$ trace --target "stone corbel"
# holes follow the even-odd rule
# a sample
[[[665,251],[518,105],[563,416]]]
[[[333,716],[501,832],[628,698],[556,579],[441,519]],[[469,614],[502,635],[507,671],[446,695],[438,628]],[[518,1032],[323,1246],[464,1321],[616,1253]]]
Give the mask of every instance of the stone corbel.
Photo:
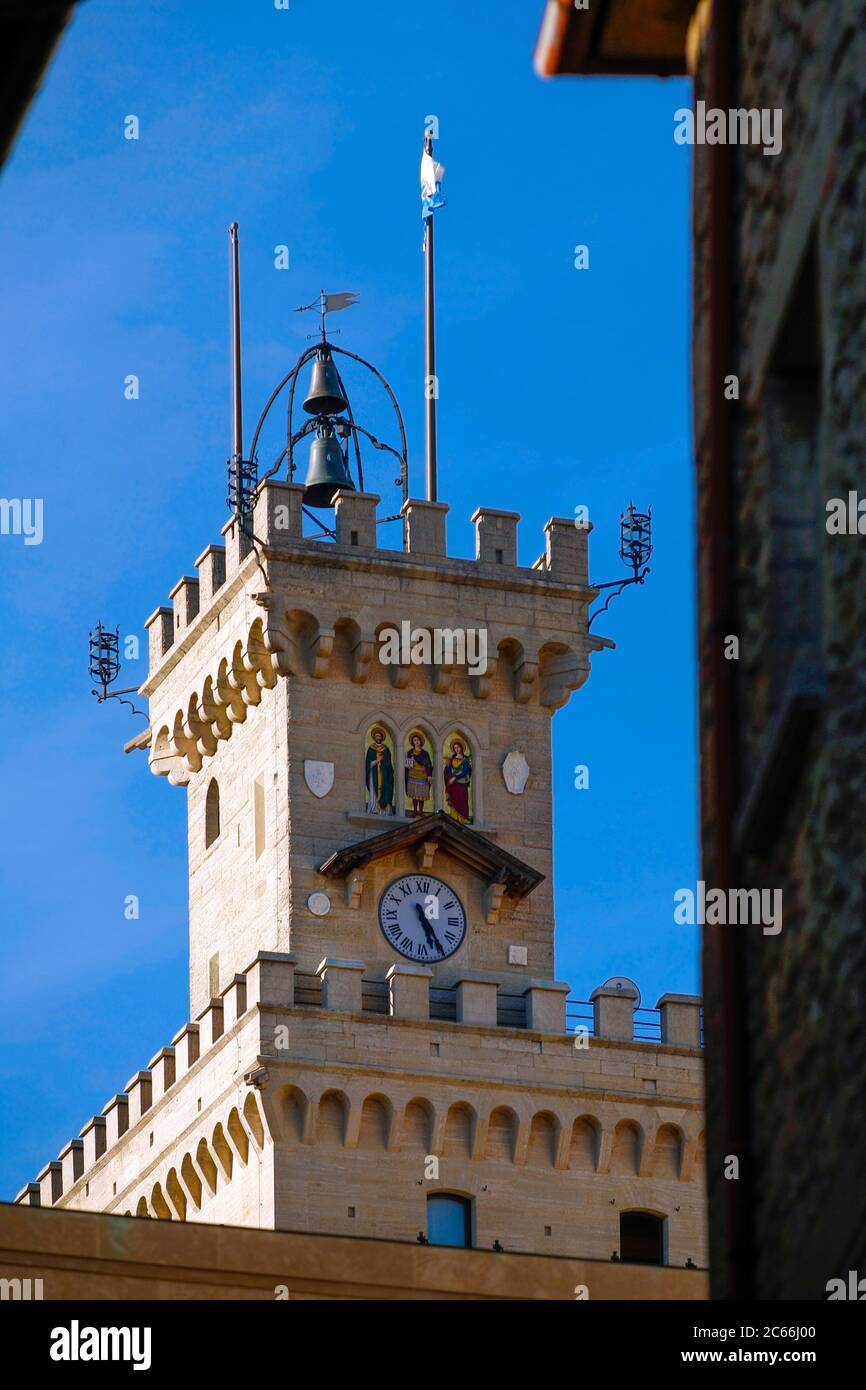
[[[403,689],[408,685],[412,669],[411,664],[396,664],[390,667],[391,675],[391,681],[394,688]]]
[[[196,772],[200,770],[203,760],[196,741],[188,736],[184,729],[183,712],[179,709],[175,716],[174,726],[171,741],[171,748],[184,763],[189,772]]]
[[[262,640],[274,670],[280,675],[287,676],[296,675],[300,667],[300,659],[295,638],[286,626],[273,604],[273,595],[266,593],[256,594],[256,603],[265,610],[261,623]]]
[[[484,674],[469,677],[474,697],[478,699],[485,699],[489,698],[493,679],[496,673],[497,665],[497,658],[488,658]]]
[[[232,663],[232,668],[228,678],[229,685],[239,693],[246,706],[256,706],[260,703],[262,692],[254,673],[247,670],[245,666],[239,643],[236,648]]]
[[[538,663],[523,659],[516,664],[514,670],[514,697],[517,704],[524,704],[530,701],[537,680],[539,667]]]
[[[438,846],[438,836],[431,836],[419,844],[417,850],[417,861],[418,869],[424,871],[432,870],[433,864]]]
[[[498,876],[488,883],[484,895],[484,905],[485,921],[487,925],[494,926],[499,923],[502,900],[505,892],[504,876]]]
[[[451,686],[453,675],[453,665],[438,665],[433,667],[432,687],[434,692],[438,694],[448,694]]]
[[[585,652],[571,652],[546,658],[542,671],[539,696],[541,704],[553,710],[559,709],[567,703],[571,693],[583,685],[589,675],[589,662]]]
[[[208,676],[204,684],[201,703],[204,715],[214,727],[215,737],[219,740],[227,739],[233,730],[230,719],[224,704],[218,697],[214,690],[212,677]]]
[[[236,684],[231,681],[231,671],[228,663],[224,658],[220,664],[214,696],[215,703],[223,707],[230,724],[243,723],[247,716],[247,708],[244,703],[242,695]]]
[[[347,908],[354,909],[360,909],[363,891],[366,879],[364,870],[347,875],[345,886],[345,899]]]
[[[272,688],[277,678],[270,661],[270,657],[264,646],[261,624],[254,624],[247,637],[247,648],[242,658],[243,669],[254,679],[260,690]]]
[[[369,677],[371,664],[375,649],[375,642],[371,639],[360,639],[351,650],[352,665],[351,672],[351,682],[360,684],[365,683]]]
[[[190,780],[190,776],[185,759],[175,758],[172,762],[169,770],[167,776],[169,784],[173,786],[187,786]]]
[[[310,643],[310,647],[313,665],[311,674],[316,678],[324,678],[327,674],[333,649],[335,632],[320,629]]]
[[[265,647],[262,628],[258,623],[248,639],[248,653],[244,664],[251,663],[259,686],[263,689],[272,689],[277,683],[278,673],[271,658],[271,654]]]
[[[217,741],[208,723],[202,718],[199,710],[197,693],[193,692],[189,699],[186,718],[183,724],[183,732],[188,742],[194,743],[202,757],[211,755],[216,751]]]

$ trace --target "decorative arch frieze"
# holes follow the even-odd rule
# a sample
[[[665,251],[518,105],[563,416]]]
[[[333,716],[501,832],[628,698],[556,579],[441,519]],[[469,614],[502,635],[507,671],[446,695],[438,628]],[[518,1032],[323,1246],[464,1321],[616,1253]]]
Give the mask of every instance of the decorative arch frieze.
[[[152,735],[150,765],[153,774],[168,777],[171,783],[182,786],[216,753],[219,743],[231,737],[234,726],[245,721],[250,708],[260,704],[265,691],[274,688],[280,677],[308,676],[315,679],[345,675],[356,685],[367,684],[375,667],[378,637],[384,627],[396,625],[392,621],[364,616],[360,619],[337,611],[281,610],[272,594],[258,594],[256,600],[261,612],[250,625],[244,639],[235,642],[230,656],[224,656],[171,715],[164,715],[157,734]],[[487,700],[502,674],[510,673],[513,698],[520,705],[536,700],[551,710],[561,707],[588,676],[590,659],[582,641],[575,645],[549,640],[539,648],[530,633],[489,630],[487,672],[469,678],[473,697]],[[427,690],[444,695],[450,689],[453,668],[430,667]],[[393,689],[404,689],[410,684],[412,665],[390,664],[387,676]],[[427,719],[431,734],[441,735],[447,726]],[[476,748],[483,747],[467,722],[466,733]],[[334,661],[335,646],[342,656]]]

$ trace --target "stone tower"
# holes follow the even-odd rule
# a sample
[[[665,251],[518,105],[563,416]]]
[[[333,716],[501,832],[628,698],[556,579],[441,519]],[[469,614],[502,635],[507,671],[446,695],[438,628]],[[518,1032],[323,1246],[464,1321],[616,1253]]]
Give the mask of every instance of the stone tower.
[[[188,787],[190,892],[190,999],[193,1018],[259,950],[293,952],[299,973],[314,975],[324,957],[361,958],[369,979],[384,982],[395,946],[381,931],[377,910],[384,884],[405,870],[446,869],[468,918],[464,944],[446,959],[430,957],[433,987],[454,987],[466,971],[494,971],[502,987],[522,991],[527,977],[553,978],[553,919],[551,871],[550,716],[588,676],[590,651],[610,644],[586,634],[588,532],[557,518],[548,523],[546,553],[531,571],[516,565],[517,515],[480,509],[476,514],[477,558],[472,563],[445,557],[445,504],[409,500],[404,509],[405,550],[377,549],[375,496],[344,491],[336,496],[336,545],[301,536],[301,486],[270,482],[257,503],[250,538],[230,522],[224,548],[209,547],[197,562],[198,578],[183,578],[172,592],[174,604],[149,618],[152,669],[142,692],[151,697],[152,770]],[[480,634],[485,662],[426,661],[417,634],[446,631],[455,658],[460,634]],[[457,821],[446,796],[442,767],[456,738],[468,759],[468,815]],[[422,735],[424,802],[408,800],[404,764],[413,732]],[[387,748],[387,795],[371,800],[366,772],[368,748]],[[389,632],[402,637],[397,661],[387,661]],[[518,767],[510,791],[502,767],[510,753]]]
[[[445,504],[410,500],[403,505],[403,549],[377,546],[376,496],[345,490],[335,495],[335,542],[303,537],[300,486],[271,480],[258,489],[251,526],[228,522],[222,546],[210,545],[149,621],[149,746],[150,770],[187,789],[190,887],[190,1019],[18,1199],[157,1217],[397,1239],[440,1238],[445,1197],[452,1239],[455,1210],[465,1212],[465,1243],[527,1251],[633,1257],[628,1217],[656,1224],[659,1261],[704,1263],[699,999],[664,995],[658,1041],[635,1040],[632,997],[603,987],[593,992],[591,1037],[566,1030],[566,994],[554,971],[550,717],[588,677],[591,652],[613,644],[587,631],[589,529],[556,517],[545,526],[545,551],[530,569],[517,564],[517,514],[481,508],[475,514],[475,560],[447,556]]]

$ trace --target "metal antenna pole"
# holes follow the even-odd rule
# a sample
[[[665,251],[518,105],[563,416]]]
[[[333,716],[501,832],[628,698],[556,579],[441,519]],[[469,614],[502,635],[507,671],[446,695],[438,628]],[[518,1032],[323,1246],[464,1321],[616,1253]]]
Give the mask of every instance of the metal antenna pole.
[[[425,252],[425,294],[426,316],[425,351],[426,439],[426,493],[428,501],[437,501],[437,495],[436,377],[435,366],[435,310],[434,287],[434,219],[431,214],[426,219],[424,248]],[[432,155],[432,136],[428,131],[425,142],[425,149]]]
[[[233,396],[233,462],[235,473],[236,495],[239,508],[242,491],[241,466],[243,458],[242,436],[243,432],[242,408],[240,325],[239,253],[238,240],[238,224],[234,221],[229,228],[231,243],[232,313],[232,374]]]

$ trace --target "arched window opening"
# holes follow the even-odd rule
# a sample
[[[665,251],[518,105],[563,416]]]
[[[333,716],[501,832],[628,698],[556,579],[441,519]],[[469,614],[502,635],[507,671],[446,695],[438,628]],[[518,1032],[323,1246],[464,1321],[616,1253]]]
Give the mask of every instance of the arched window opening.
[[[434,1245],[464,1248],[471,1248],[471,1200],[449,1194],[430,1194],[427,1199],[427,1235],[429,1244]]]
[[[207,790],[205,809],[205,844],[208,848],[218,837],[220,833],[220,803],[218,782],[212,777]]]
[[[664,1265],[664,1218],[648,1212],[621,1212],[620,1217],[620,1258],[624,1262],[658,1265]]]

